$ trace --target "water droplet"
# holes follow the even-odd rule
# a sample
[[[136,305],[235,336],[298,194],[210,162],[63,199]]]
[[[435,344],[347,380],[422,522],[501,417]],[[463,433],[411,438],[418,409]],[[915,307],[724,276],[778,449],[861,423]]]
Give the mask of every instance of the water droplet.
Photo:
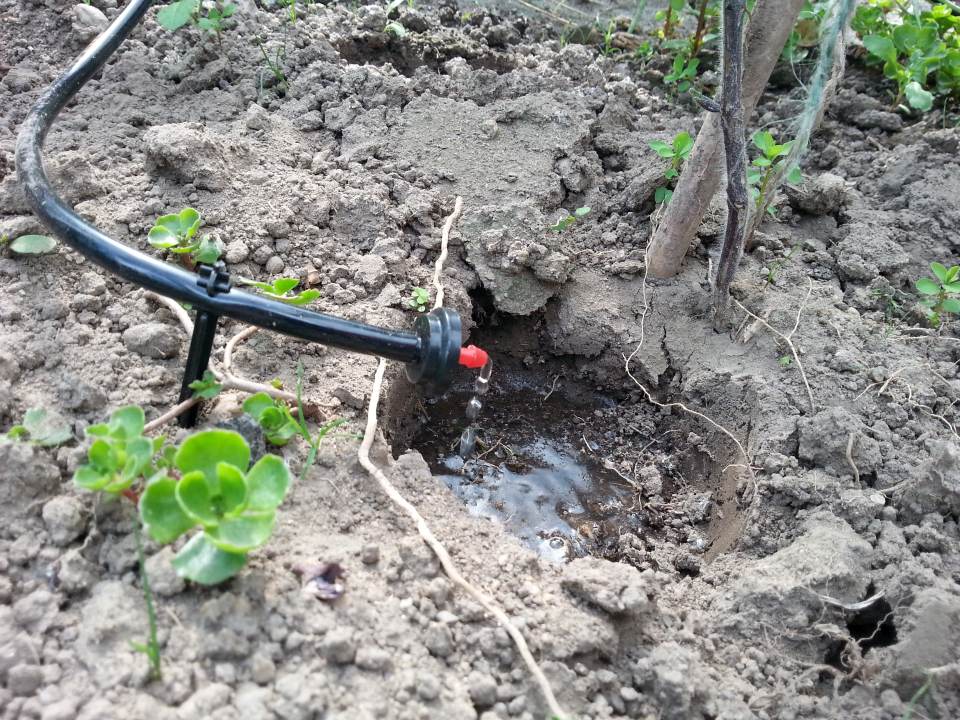
[[[459,447],[459,453],[462,458],[466,458],[473,453],[476,444],[477,430],[472,426],[465,428],[461,436]]]
[[[474,384],[474,392],[478,395],[482,395],[486,393],[489,388],[490,383],[489,378],[485,379],[478,376]]]
[[[468,402],[465,413],[467,420],[473,421],[477,419],[482,408],[482,404],[478,398],[472,397]]]

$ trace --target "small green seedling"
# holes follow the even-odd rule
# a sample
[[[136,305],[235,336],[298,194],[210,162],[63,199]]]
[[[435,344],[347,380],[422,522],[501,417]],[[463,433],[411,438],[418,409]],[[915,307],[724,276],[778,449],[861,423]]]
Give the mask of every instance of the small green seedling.
[[[778,358],[778,363],[782,369],[787,369],[791,367],[793,363],[793,357],[790,355],[783,355]]]
[[[281,400],[273,398],[265,392],[260,392],[248,397],[242,405],[243,410],[259,423],[264,432],[267,441],[276,446],[283,447],[299,433],[298,421],[293,415],[288,405]]]
[[[391,34],[398,38],[402,38],[406,36],[408,32],[399,20],[391,20],[384,26],[384,32]],[[409,7],[413,7],[413,3],[406,0],[389,0],[384,9],[388,19],[400,6],[406,2]]]
[[[670,160],[670,165],[664,173],[664,178],[671,183],[678,177],[682,164],[689,155],[695,143],[688,132],[680,132],[675,136],[670,144],[657,140],[649,141],[648,145],[661,157]],[[667,203],[671,199],[673,192],[669,185],[657,188],[654,197],[656,204]]]
[[[143,436],[145,418],[143,410],[136,406],[127,406],[113,413],[108,423],[89,426],[86,431],[87,435],[95,439],[88,452],[88,463],[78,467],[73,477],[75,485],[93,491],[101,491],[116,495],[126,490],[141,476],[149,475],[152,469],[152,457],[163,448],[163,437],[151,440]]]
[[[272,533],[277,508],[283,501],[290,483],[289,472],[283,460],[275,455],[267,454],[249,469],[250,449],[246,441],[236,432],[225,430],[208,430],[189,436],[177,449],[172,462],[180,477],[176,479],[162,472],[149,479],[139,504],[141,518],[150,537],[160,544],[170,543],[197,526],[202,528],[175,555],[172,564],[179,575],[204,585],[216,584],[233,576],[246,564],[248,553],[266,543]]]
[[[211,399],[219,394],[222,389],[222,384],[218,383],[216,378],[210,370],[205,370],[201,379],[193,381],[189,384],[189,388],[193,391],[195,396],[205,399]]]
[[[751,165],[747,171],[747,179],[750,195],[755,204],[755,208],[759,209],[765,203],[771,179],[782,167],[790,150],[792,142],[778,144],[771,133],[767,131],[757,131],[751,138],[754,145],[763,153],[752,160]],[[786,174],[786,182],[795,185],[803,182],[803,177],[799,167],[794,167]],[[767,207],[767,212],[771,215],[776,215],[776,209],[771,202]]]
[[[575,209],[572,214],[567,214],[561,218],[554,224],[548,227],[551,230],[559,233],[568,229],[578,221],[587,216],[591,211],[591,207],[581,207]]]
[[[236,6],[229,3],[225,4],[218,0],[206,11],[206,15],[200,15],[204,8],[201,0],[176,0],[157,12],[157,21],[166,30],[174,32],[185,26],[192,24],[201,29],[216,34],[219,43],[224,26],[224,21],[236,13]]]
[[[917,280],[915,284],[918,291],[924,296],[920,300],[921,304],[925,306],[928,319],[932,327],[939,327],[945,321],[945,316],[960,315],[960,265],[955,265],[948,268],[939,263],[935,262],[930,265],[934,278],[925,277]]]
[[[411,295],[408,301],[409,306],[419,312],[424,312],[430,304],[430,297],[428,292],[426,289],[419,287],[414,287],[411,291]]]
[[[285,46],[278,46],[275,51],[271,59],[260,37],[255,40],[265,61],[266,68],[261,68],[258,75],[259,87],[259,95],[262,95],[263,91],[264,69],[273,75],[278,95],[283,96],[286,92],[288,88],[288,82],[282,64],[286,57],[286,51]]]
[[[690,88],[694,79],[696,78],[697,71],[700,61],[698,58],[688,58],[682,52],[675,57],[672,66],[671,71],[666,74],[663,79],[666,84],[670,86],[675,86],[677,93],[680,94],[687,92]]]
[[[280,278],[272,283],[260,282],[240,277],[240,283],[246,285],[257,288],[268,297],[291,305],[302,306],[309,304],[320,297],[320,291],[315,289],[308,289],[295,294],[291,291],[300,283],[296,278]]]
[[[5,248],[14,254],[23,255],[38,255],[50,253],[55,249],[57,244],[56,240],[48,236],[31,234],[21,236],[11,241],[7,235],[0,236],[0,250]]]
[[[196,235],[202,221],[200,213],[193,208],[188,207],[175,214],[160,216],[148,234],[148,242],[155,248],[166,250],[179,255],[190,255],[196,263],[214,264],[219,258],[220,254],[217,244],[206,235],[198,239]]]
[[[27,442],[44,447],[55,447],[63,444],[73,439],[73,434],[70,428],[61,417],[42,408],[32,408],[25,413],[21,424],[15,425],[5,434],[7,439]]]
[[[156,471],[165,465],[163,457],[153,464],[153,456],[163,449],[164,437],[151,440],[143,436],[145,418],[142,408],[127,405],[112,414],[109,423],[87,427],[87,435],[96,438],[88,451],[88,464],[79,467],[74,475],[74,484],[88,490],[105,492],[112,495],[125,494],[133,501],[136,497],[129,488],[135,481]],[[147,608],[149,633],[146,643],[131,642],[133,649],[147,655],[152,679],[159,679],[161,674],[161,658],[156,615],[143,552],[139,525],[135,524],[134,529],[142,585]]]
[[[288,8],[288,19],[291,24],[295,24],[297,20],[296,0],[277,0],[277,5]]]

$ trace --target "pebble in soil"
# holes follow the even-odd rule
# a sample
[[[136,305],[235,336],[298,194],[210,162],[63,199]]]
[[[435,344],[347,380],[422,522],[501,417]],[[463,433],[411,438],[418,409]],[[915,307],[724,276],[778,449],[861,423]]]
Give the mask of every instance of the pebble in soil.
[[[506,529],[543,557],[559,562],[590,554],[605,555],[605,545],[613,546],[623,530],[642,535],[646,531],[634,488],[621,477],[603,466],[603,452],[596,441],[595,410],[612,407],[613,401],[600,395],[578,392],[572,398],[558,389],[546,398],[549,388],[540,387],[530,373],[509,369],[498,373],[484,399],[482,413],[473,425],[463,412],[475,391],[471,382],[455,387],[442,398],[425,400],[427,419],[411,443],[425,457],[434,475],[463,501],[471,513],[503,524]],[[466,459],[460,455],[461,435],[465,428],[476,430],[476,448]]]

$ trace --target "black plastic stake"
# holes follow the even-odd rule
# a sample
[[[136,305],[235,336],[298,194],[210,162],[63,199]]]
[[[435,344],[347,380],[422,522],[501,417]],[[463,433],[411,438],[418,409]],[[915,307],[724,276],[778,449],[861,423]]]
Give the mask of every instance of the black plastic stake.
[[[179,400],[183,402],[192,396],[193,390],[189,387],[191,383],[202,378],[205,371],[208,367],[219,316],[207,311],[199,311],[196,317],[185,367]],[[197,403],[179,416],[178,422],[181,427],[189,428],[195,426],[201,403]]]

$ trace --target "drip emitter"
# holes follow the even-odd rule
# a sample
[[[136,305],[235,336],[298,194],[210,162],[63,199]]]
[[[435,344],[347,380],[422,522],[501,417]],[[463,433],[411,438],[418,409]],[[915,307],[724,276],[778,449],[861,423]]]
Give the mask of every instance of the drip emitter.
[[[417,317],[412,330],[402,331],[377,327],[303,309],[235,289],[224,264],[200,265],[198,273],[191,273],[134,250],[109,237],[84,220],[56,194],[44,170],[42,152],[43,141],[58,114],[89,79],[95,75],[142,18],[153,0],[131,0],[109,27],[90,44],[70,68],[52,84],[32,108],[19,133],[16,148],[17,175],[35,213],[57,237],[105,269],[130,282],[170,298],[193,305],[197,314],[183,378],[181,401],[191,395],[189,384],[201,377],[208,364],[218,319],[221,315],[293,337],[405,363],[407,377],[413,382],[428,382],[442,387],[458,363],[470,368],[483,367],[487,353],[473,346],[461,348],[462,330],[459,314],[443,307]],[[181,417],[181,425],[190,426],[196,422],[196,408]]]

